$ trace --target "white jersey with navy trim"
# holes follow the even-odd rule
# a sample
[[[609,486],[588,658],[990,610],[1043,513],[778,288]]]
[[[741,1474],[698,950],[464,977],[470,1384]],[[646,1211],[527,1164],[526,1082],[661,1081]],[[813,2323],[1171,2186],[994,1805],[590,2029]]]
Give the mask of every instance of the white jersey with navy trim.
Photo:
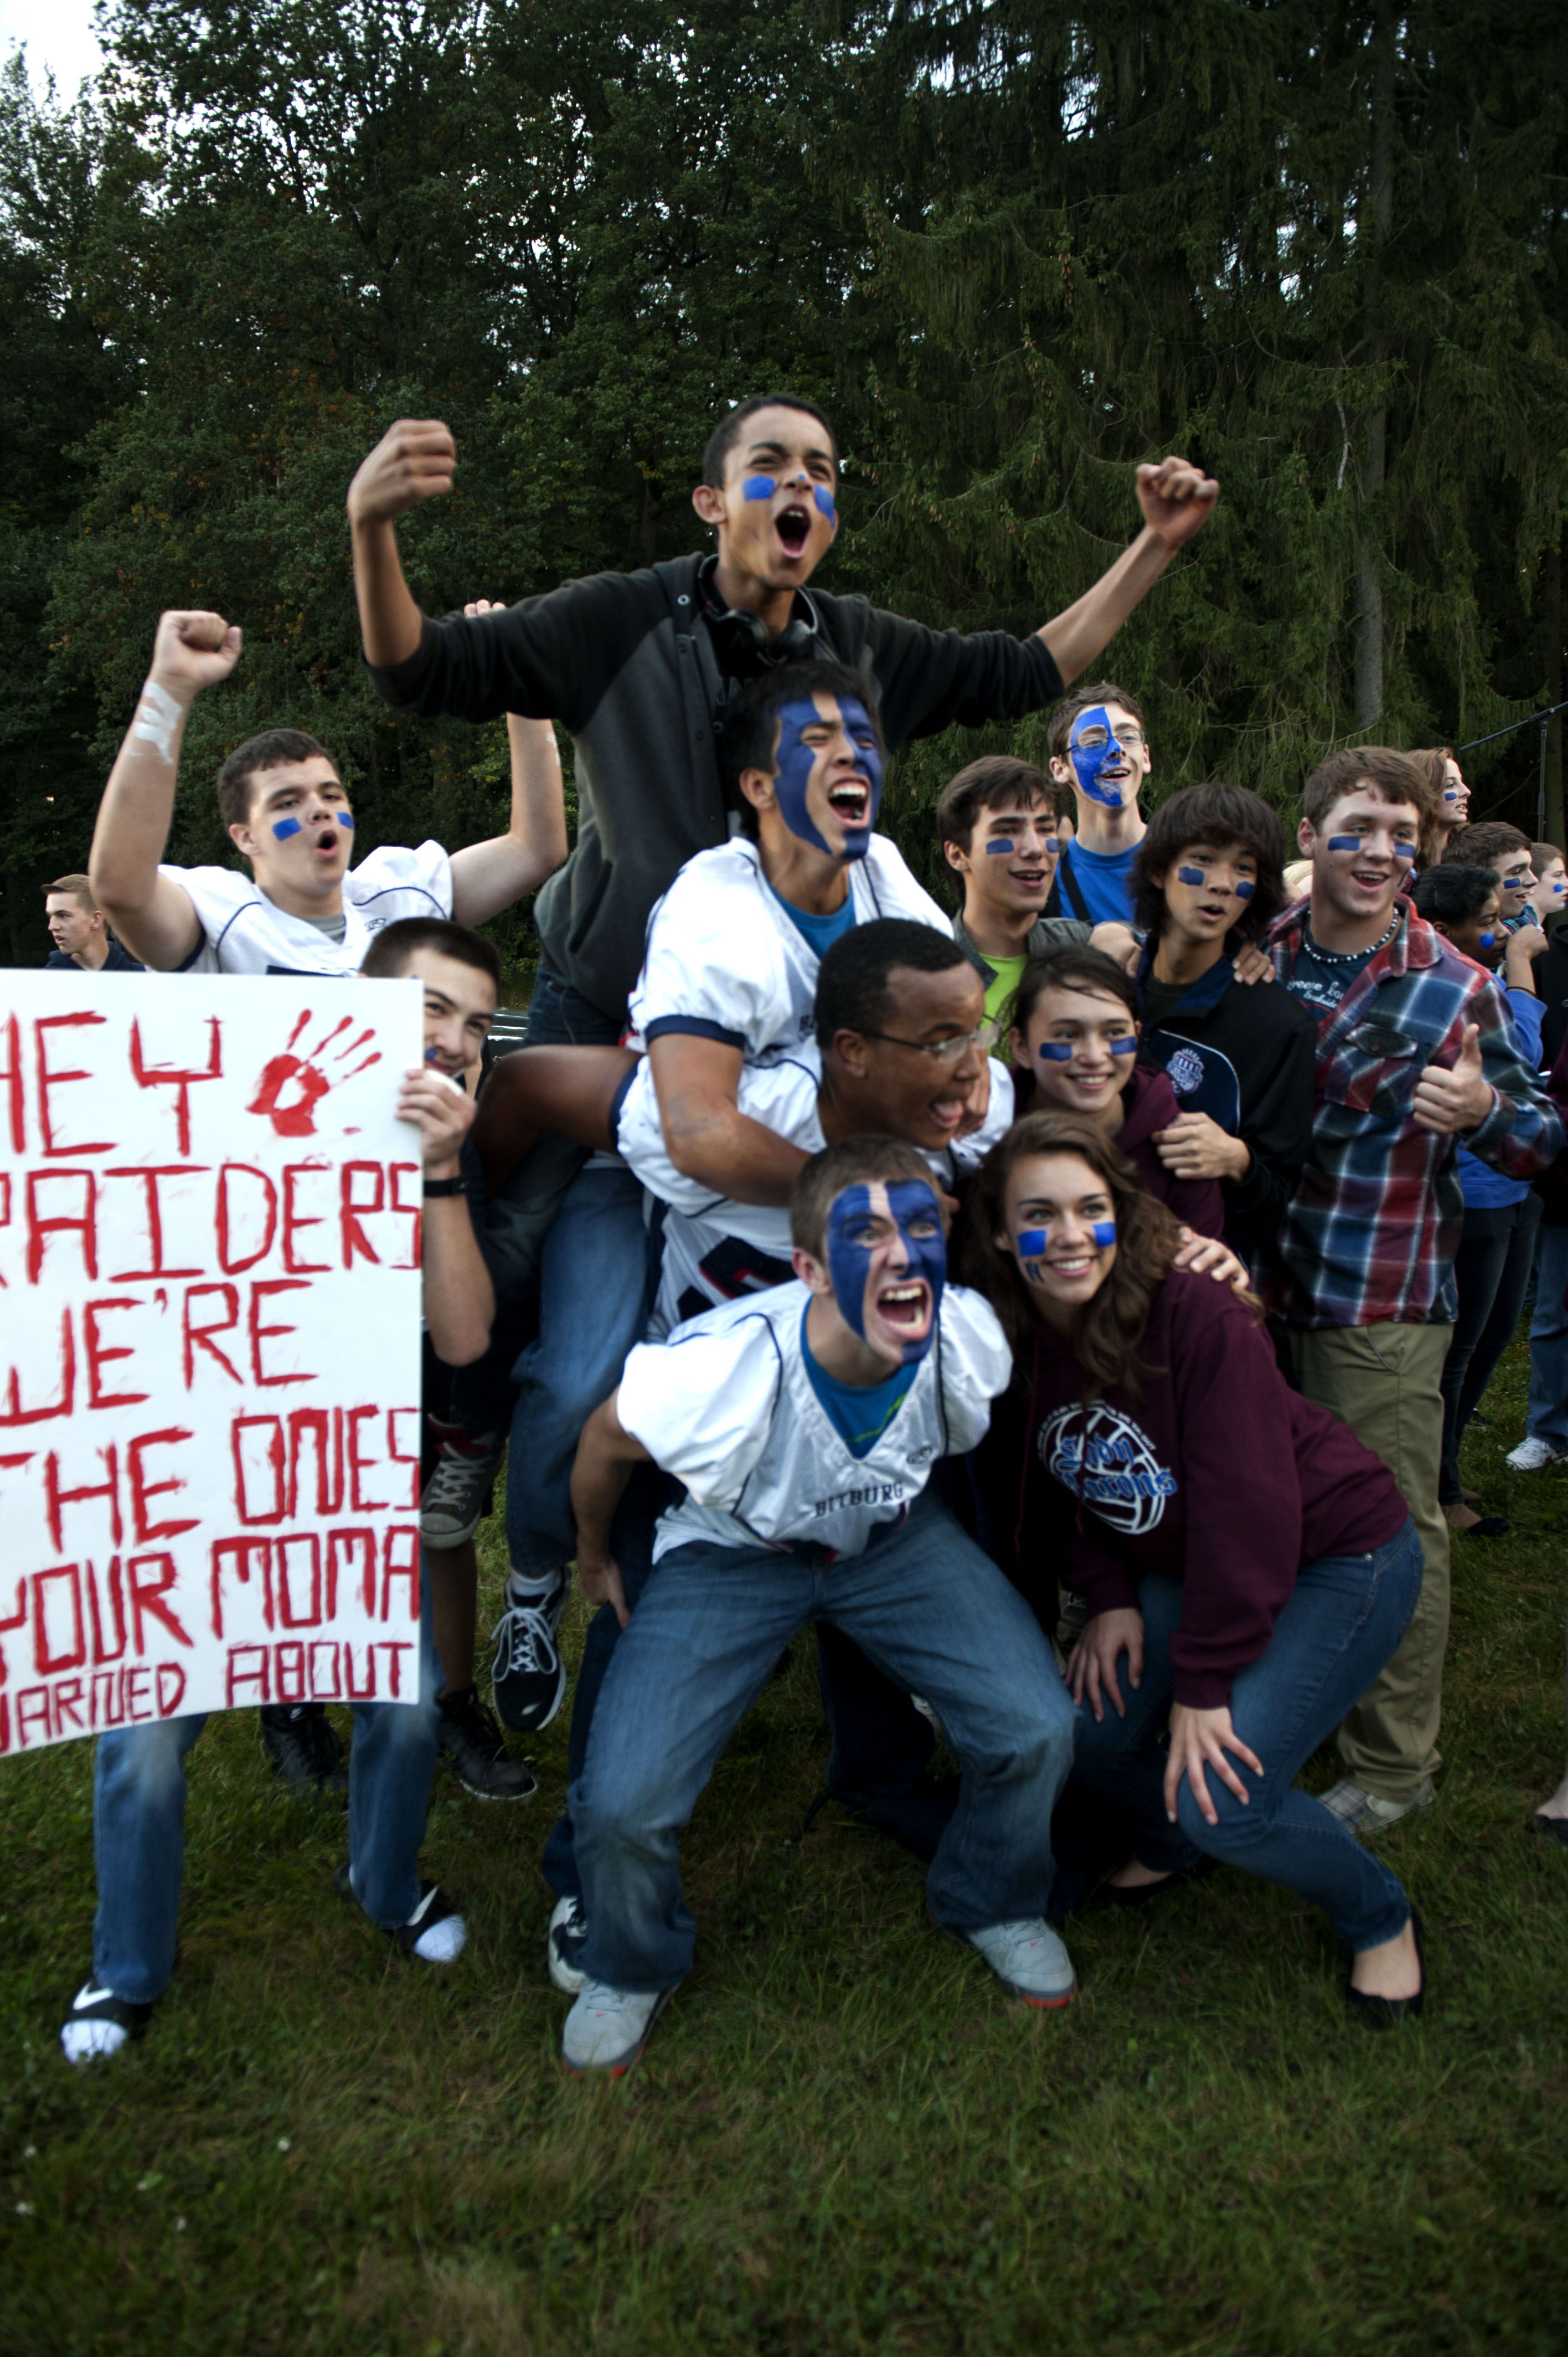
[[[669,1031],[695,1035],[741,1048],[747,1063],[794,1054],[811,1036],[819,959],[766,879],[757,844],[738,835],[690,859],[650,914],[642,969],[629,1001],[630,1044],[643,1046]],[[891,917],[930,924],[950,938],[951,920],[918,885],[892,841],[873,834],[865,858],[847,863],[856,923]]]
[[[922,1491],[936,1459],[973,1448],[990,1425],[990,1403],[1010,1381],[1012,1355],[996,1316],[981,1294],[954,1285],[944,1288],[935,1335],[903,1402],[865,1457],[852,1454],[813,1390],[802,1354],[802,1324],[811,1296],[794,1280],[756,1298],[715,1309],[679,1329],[666,1344],[639,1344],[628,1356],[618,1395],[618,1418],[660,1467],[685,1484],[687,1497],[660,1516],[653,1560],[695,1540],[744,1549],[804,1540],[843,1556],[863,1553],[875,1527],[901,1521]]]
[[[186,868],[166,864],[157,870],[187,892],[202,931],[202,942],[180,971],[249,974],[356,975],[374,935],[392,922],[408,918],[451,918],[453,893],[450,856],[439,844],[429,840],[416,848],[384,846],[369,854],[342,881],[342,906],[346,922],[342,942],[335,942],[314,924],[284,912],[260,890],[247,873],[214,866]]]
[[[618,1112],[617,1150],[651,1195],[667,1206],[663,1222],[660,1279],[648,1331],[650,1340],[660,1339],[702,1310],[791,1279],[790,1237],[788,1208],[746,1204],[723,1197],[677,1170],[668,1155],[647,1059],[637,1069]],[[737,1109],[810,1155],[826,1145],[818,1116],[821,1058],[813,1041],[791,1057],[768,1065],[743,1067],[737,1092]],[[950,1189],[959,1172],[976,1167],[1014,1119],[1014,1085],[1009,1070],[992,1058],[990,1099],[984,1125],[957,1145],[926,1154],[935,1174]]]

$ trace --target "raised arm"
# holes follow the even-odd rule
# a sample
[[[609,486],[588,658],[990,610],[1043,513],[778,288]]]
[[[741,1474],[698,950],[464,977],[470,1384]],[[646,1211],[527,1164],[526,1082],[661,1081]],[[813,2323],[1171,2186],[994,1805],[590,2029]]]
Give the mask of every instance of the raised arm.
[[[133,954],[151,968],[167,971],[182,965],[201,941],[200,928],[189,898],[181,886],[157,873],[172,818],[185,722],[195,694],[229,676],[241,652],[241,630],[210,612],[168,611],[160,617],[152,662],[132,724],[113,765],[101,803],[88,866],[93,894],[112,927]]]
[[[467,847],[451,856],[456,920],[475,927],[535,888],[565,860],[568,847],[561,762],[553,724],[507,714],[510,772],[510,820],[507,834]],[[499,609],[481,598],[464,607],[470,619]]]
[[[494,1290],[477,1241],[466,1195],[426,1196],[422,1217],[423,1306],[431,1343],[439,1360],[455,1366],[473,1363],[488,1349],[494,1316]],[[449,1182],[461,1177],[460,1148],[476,1113],[473,1100],[442,1074],[420,1065],[405,1072],[398,1105],[399,1116],[415,1124],[421,1132],[423,1173],[426,1184]]]
[[[808,1157],[776,1133],[739,1112],[736,1099],[744,1059],[740,1049],[693,1034],[668,1032],[650,1042],[648,1051],[667,1152],[679,1173],[734,1200],[758,1205],[787,1205],[795,1176]]]
[[[350,522],[355,583],[366,660],[375,668],[389,668],[408,660],[419,648],[423,618],[403,576],[395,535],[395,520],[428,498],[449,493],[456,463],[455,443],[447,426],[435,420],[398,420],[362,463],[350,484],[346,501]]]
[[[1090,589],[1038,631],[1067,685],[1089,668],[1168,566],[1177,551],[1203,526],[1219,496],[1219,484],[1185,460],[1172,455],[1158,466],[1142,465],[1136,470],[1138,498],[1145,521],[1140,534]]]

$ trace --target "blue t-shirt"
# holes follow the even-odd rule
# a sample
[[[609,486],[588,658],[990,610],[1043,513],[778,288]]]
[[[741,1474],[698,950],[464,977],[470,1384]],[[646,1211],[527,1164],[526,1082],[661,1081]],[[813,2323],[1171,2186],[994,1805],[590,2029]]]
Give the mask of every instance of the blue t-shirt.
[[[803,1363],[815,1394],[851,1454],[858,1459],[865,1457],[891,1422],[913,1383],[918,1364],[898,1369],[886,1382],[867,1388],[842,1383],[821,1367],[809,1347],[803,1316],[800,1333]]]
[[[1130,923],[1132,914],[1131,877],[1137,845],[1115,854],[1092,854],[1075,839],[1064,846],[1060,861],[1069,868],[1091,921]],[[1058,893],[1063,916],[1079,914],[1063,881]]]
[[[783,898],[769,883],[768,889],[790,919],[820,963],[830,947],[854,927],[856,920],[854,893],[846,890],[844,903],[840,909],[825,915],[804,911]]]
[[[1337,1008],[1344,996],[1374,955],[1375,946],[1358,952],[1326,952],[1318,949],[1308,926],[1304,928],[1302,942],[1286,987],[1290,994],[1307,1007],[1319,1022]]]

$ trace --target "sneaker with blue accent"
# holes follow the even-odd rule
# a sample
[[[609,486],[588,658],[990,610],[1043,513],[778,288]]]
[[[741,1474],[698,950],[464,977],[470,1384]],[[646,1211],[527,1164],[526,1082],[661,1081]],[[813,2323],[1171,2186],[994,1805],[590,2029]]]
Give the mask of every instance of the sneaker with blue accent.
[[[1001,1922],[965,1933],[1002,1982],[1030,2004],[1042,2008],[1062,2008],[1076,1996],[1076,1980],[1070,1958],[1063,1942],[1041,1918]]]

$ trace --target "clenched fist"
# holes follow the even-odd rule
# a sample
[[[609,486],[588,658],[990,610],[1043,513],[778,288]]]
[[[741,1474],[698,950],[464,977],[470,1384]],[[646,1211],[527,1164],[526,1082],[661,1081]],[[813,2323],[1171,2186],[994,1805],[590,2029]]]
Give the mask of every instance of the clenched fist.
[[[449,429],[438,420],[397,420],[361,464],[349,487],[346,503],[352,524],[391,522],[427,499],[450,492],[456,462],[456,446]]]

